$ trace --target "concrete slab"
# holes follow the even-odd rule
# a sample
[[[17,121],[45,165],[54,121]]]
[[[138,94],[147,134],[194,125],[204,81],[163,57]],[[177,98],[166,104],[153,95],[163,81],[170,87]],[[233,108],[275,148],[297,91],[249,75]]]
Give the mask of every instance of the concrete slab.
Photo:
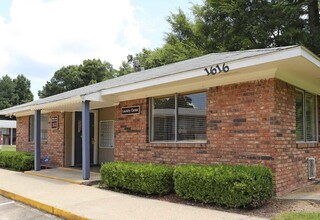
[[[101,177],[99,172],[90,172],[90,179],[88,180],[83,180],[82,177],[82,171],[79,169],[70,168],[58,167],[60,168],[44,169],[43,169],[39,171],[26,171],[25,174],[48,178],[59,180],[71,183],[87,185],[93,184],[101,181]]]
[[[0,169],[0,194],[13,198],[21,200],[28,204],[33,205],[48,212],[52,213],[64,218],[71,219],[155,219],[180,219],[193,220],[210,219],[223,220],[227,219],[236,220],[246,220],[263,219],[255,217],[231,213],[173,203],[123,194],[115,192],[82,185],[78,185],[60,181],[53,179],[46,178]]]
[[[292,192],[280,197],[277,198],[281,199],[285,199],[302,200],[313,200],[320,201],[320,181],[318,181],[313,184],[302,188]]]

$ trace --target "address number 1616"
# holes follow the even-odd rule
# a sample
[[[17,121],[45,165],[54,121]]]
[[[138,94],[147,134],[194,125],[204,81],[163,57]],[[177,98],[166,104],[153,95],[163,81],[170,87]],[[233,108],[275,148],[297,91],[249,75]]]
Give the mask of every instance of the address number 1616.
[[[229,66],[224,63],[222,66],[220,65],[219,64],[214,67],[215,66],[211,66],[209,69],[207,68],[204,69],[209,77],[209,75],[215,75],[222,72],[228,72],[229,70]]]

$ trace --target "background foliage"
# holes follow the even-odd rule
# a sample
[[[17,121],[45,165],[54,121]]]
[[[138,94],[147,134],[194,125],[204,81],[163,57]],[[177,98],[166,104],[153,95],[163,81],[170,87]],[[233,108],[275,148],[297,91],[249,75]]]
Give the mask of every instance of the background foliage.
[[[15,105],[23,104],[29,102],[33,100],[33,95],[30,89],[31,87],[30,79],[29,81],[24,75],[19,75],[14,79],[13,79],[7,75],[6,75],[1,78],[0,79],[0,109],[8,108]]]
[[[166,19],[172,29],[164,35],[164,43],[162,47],[153,49],[144,48],[134,56],[144,69],[148,69],[196,57],[210,53],[284,46],[297,44],[305,46],[316,54],[320,56],[320,35],[319,0],[227,0],[223,1],[217,0],[204,0],[201,4],[193,5],[190,16],[180,9],[176,12],[171,13]],[[118,70],[113,68],[111,63],[97,59],[83,61],[81,65],[71,65],[63,67],[56,71],[50,81],[47,81],[42,90],[38,91],[38,96],[42,98],[57,94],[115,77],[124,75],[133,72],[134,68],[124,60]],[[33,99],[30,89],[30,81],[20,74],[15,81],[8,76],[1,77],[0,86],[0,109],[27,102]]]

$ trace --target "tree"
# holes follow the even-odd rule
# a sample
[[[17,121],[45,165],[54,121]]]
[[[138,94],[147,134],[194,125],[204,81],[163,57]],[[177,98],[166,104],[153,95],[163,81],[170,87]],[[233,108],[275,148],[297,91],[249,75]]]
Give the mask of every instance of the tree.
[[[206,0],[200,5],[194,5],[192,9],[192,17],[188,18],[184,12],[180,10],[176,13],[172,13],[167,19],[171,27],[171,31],[165,35],[165,43],[163,47],[152,50],[144,49],[136,56],[140,58],[140,62],[146,69],[196,57],[207,53],[272,47],[292,45],[297,44],[304,45],[317,54],[320,54],[319,0],[227,0],[223,1],[217,0]]]
[[[320,4],[318,0],[309,0],[308,3],[308,16],[310,36],[307,42],[306,41],[306,46],[312,50],[320,57],[320,11]]]
[[[111,64],[107,62],[103,62],[99,59],[95,59],[91,60],[85,60],[79,65],[72,65],[65,67],[63,67],[56,71],[50,81],[46,83],[42,90],[38,91],[39,98],[42,98],[50,96],[85,86],[99,82],[108,79],[112,78],[116,76],[116,71]]]
[[[128,62],[123,61],[116,74],[117,77],[121,76],[134,72],[134,68],[133,70],[132,66],[129,65]]]
[[[16,79],[13,79],[13,83],[15,84],[15,90],[16,98],[17,98],[14,104],[16,105],[23,104],[28,102],[33,101],[33,95],[31,91],[31,83],[24,75],[20,74],[19,74]]]
[[[21,104],[32,101],[33,97],[32,93],[30,89],[30,81],[26,77],[22,75],[18,75],[16,79],[13,79],[7,75],[4,75],[0,80],[0,109],[8,108],[13,106],[16,105]]]
[[[6,75],[2,77],[0,81],[0,109],[8,108],[12,106],[17,98],[16,94],[15,93],[15,86],[11,78],[7,75]]]

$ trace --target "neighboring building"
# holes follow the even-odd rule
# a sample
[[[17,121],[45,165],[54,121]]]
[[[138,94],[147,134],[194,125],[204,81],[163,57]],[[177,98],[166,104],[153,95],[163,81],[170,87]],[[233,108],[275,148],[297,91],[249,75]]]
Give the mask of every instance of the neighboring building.
[[[15,145],[16,143],[16,121],[14,120],[0,120],[0,145]]]
[[[270,167],[274,174],[276,195],[280,195],[311,183],[313,178],[320,176],[319,109],[320,93],[320,59],[302,46],[298,46],[283,47],[211,54],[177,63],[127,75],[14,107],[0,111],[4,115],[15,115],[17,119],[17,151],[32,151],[36,148],[36,156],[41,152],[41,158],[48,157],[51,166],[74,166],[82,164],[84,178],[88,178],[88,163],[95,164],[111,161],[130,161],[175,164],[184,163],[194,163],[211,164],[216,163],[239,164],[263,164]]]

